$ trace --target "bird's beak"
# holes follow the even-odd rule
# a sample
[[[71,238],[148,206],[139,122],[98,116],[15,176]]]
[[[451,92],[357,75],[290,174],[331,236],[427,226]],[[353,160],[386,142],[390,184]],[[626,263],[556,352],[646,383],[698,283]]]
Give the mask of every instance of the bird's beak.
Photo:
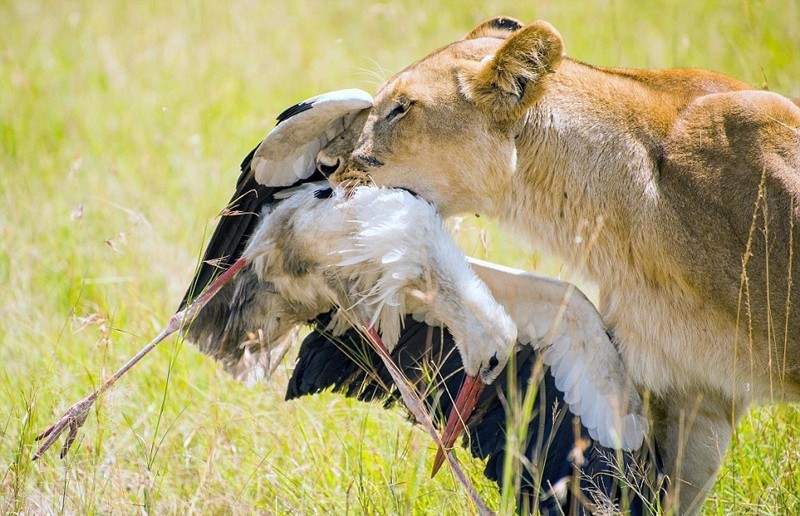
[[[457,397],[448,419],[441,440],[442,445],[438,450],[434,463],[431,477],[435,476],[445,460],[446,454],[451,449],[458,438],[465,429],[465,425],[474,409],[486,385],[476,376],[466,376]]]

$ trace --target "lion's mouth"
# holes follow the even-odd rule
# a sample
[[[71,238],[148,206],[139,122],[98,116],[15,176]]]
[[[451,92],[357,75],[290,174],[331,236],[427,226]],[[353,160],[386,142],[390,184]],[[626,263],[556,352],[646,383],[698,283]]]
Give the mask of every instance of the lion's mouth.
[[[427,202],[430,202],[421,195],[415,191],[409,188],[403,187],[395,187],[398,189],[403,190],[407,192],[413,196],[424,200]]]
[[[353,190],[362,186],[384,186],[376,183],[368,172],[357,169],[350,169],[339,174],[335,174],[329,177],[329,182],[333,188],[343,190],[348,198]],[[416,191],[406,187],[400,186],[387,186],[388,187],[406,191],[412,195],[432,203],[432,201],[430,201]]]
[[[370,175],[366,171],[350,169],[340,174],[335,174],[329,178],[329,181],[334,188],[339,188],[349,192],[360,186],[374,186],[375,183]]]

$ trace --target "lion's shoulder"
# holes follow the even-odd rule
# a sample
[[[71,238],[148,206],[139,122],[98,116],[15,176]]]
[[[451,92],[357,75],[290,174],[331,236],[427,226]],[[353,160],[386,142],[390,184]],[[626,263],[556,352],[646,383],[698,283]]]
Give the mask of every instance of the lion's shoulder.
[[[739,168],[746,163],[759,173],[766,167],[768,174],[777,165],[776,160],[795,170],[795,176],[800,180],[800,107],[793,101],[781,95],[767,91],[743,90],[699,96],[686,105],[677,118],[676,123],[668,138],[667,145],[677,155],[702,160],[705,167],[720,168]]]

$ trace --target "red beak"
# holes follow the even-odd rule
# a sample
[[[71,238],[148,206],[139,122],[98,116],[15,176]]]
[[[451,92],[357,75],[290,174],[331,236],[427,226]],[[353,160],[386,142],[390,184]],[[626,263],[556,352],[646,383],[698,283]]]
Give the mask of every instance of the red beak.
[[[478,377],[466,376],[449,416],[446,426],[441,438],[442,446],[438,450],[434,463],[431,476],[434,477],[444,462],[447,453],[451,449],[458,438],[465,429],[465,425],[474,409],[486,385]]]

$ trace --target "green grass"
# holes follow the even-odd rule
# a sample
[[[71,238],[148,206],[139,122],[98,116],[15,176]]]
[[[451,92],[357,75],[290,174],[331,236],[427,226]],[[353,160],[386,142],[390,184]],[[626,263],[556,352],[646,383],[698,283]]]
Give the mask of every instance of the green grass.
[[[473,509],[450,474],[427,478],[434,451],[428,436],[407,423],[401,413],[327,394],[285,404],[282,396],[292,359],[267,384],[252,388],[236,383],[190,346],[170,341],[137,367],[93,411],[73,452],[62,462],[54,452],[32,464],[33,437],[152,337],[176,307],[190,279],[203,241],[231,193],[241,158],[272,127],[274,116],[288,105],[319,92],[351,86],[374,91],[381,78],[460,36],[485,16],[504,13],[524,20],[547,19],[561,31],[571,56],[594,64],[639,67],[697,66],[710,68],[800,98],[800,7],[797,1],[759,2],[514,1],[412,2],[243,1],[239,2],[4,1],[0,1],[0,452],[0,513],[203,512],[462,513]],[[797,513],[800,509],[800,413],[795,407],[753,410],[740,427],[714,492],[704,507],[708,512]],[[490,224],[466,220],[461,238],[467,252],[508,264],[559,275],[562,266],[524,248]],[[467,467],[490,506],[499,507],[497,489],[482,477],[479,462]],[[479,244],[485,229],[488,248]]]

